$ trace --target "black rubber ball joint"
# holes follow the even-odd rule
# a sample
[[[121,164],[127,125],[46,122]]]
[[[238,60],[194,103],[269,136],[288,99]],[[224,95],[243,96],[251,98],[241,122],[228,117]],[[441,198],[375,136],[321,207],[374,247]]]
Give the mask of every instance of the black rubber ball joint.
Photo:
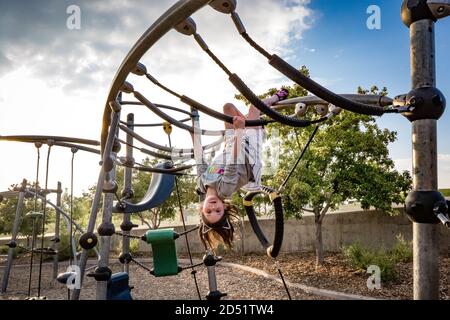
[[[96,235],[92,232],[86,232],[80,237],[79,242],[80,245],[83,249],[88,250],[89,250],[93,248],[97,245],[98,241],[98,239]]]
[[[445,203],[445,199],[443,195],[438,191],[411,191],[407,197],[405,203],[405,211],[411,221],[418,223],[436,224],[440,222],[434,213],[435,207],[441,203]]]
[[[445,110],[446,105],[446,101],[445,97],[441,91],[434,87],[428,86],[411,90],[406,97],[406,104],[410,110],[401,114],[412,122],[417,120],[426,119],[433,119],[438,120],[443,114]]]
[[[411,24],[417,21],[426,19],[431,20],[436,22],[437,21],[430,9],[427,3],[427,0],[404,0],[402,5],[401,12],[401,18],[404,24],[409,28]]]
[[[97,230],[99,235],[102,236],[112,236],[115,232],[115,227],[113,223],[109,222],[103,222],[98,228]]]

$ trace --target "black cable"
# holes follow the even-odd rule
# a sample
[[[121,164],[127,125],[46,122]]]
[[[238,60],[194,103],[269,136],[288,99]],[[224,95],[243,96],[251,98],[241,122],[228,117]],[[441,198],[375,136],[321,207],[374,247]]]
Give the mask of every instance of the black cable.
[[[115,232],[114,234],[124,237],[135,239],[143,240],[142,239],[140,236],[135,236],[127,234],[126,234],[119,232]]]
[[[46,209],[46,194],[44,194],[43,216],[42,221],[42,230],[41,247],[43,250],[44,246],[45,231]],[[48,146],[47,159],[46,168],[46,172],[45,189],[49,188],[48,187],[49,165],[51,150],[52,145],[50,143]],[[41,252],[40,256],[39,269],[38,288],[38,292],[37,297],[40,297],[41,285],[42,273],[43,257],[43,253]]]
[[[193,264],[185,267],[181,267],[180,266],[181,270],[192,269],[190,268],[194,269],[196,267],[202,266],[204,264],[202,261],[201,263]]]
[[[177,234],[180,236],[181,236],[194,231],[198,229],[199,229],[200,226],[197,226],[193,228],[185,231],[184,232]]]
[[[292,300],[289,290],[283,276],[282,272],[280,268],[278,268],[278,271],[283,283],[285,289],[288,296],[289,300]]]
[[[193,261],[190,248],[185,221],[185,219],[181,202],[180,194],[178,184],[178,180],[176,176],[175,177],[175,182],[177,197],[177,199],[182,220],[185,238],[187,248],[190,261],[190,264],[193,265]],[[196,271],[194,267],[191,268],[193,269],[191,273],[193,276],[199,300],[202,300],[196,276]],[[169,143],[169,147],[172,148],[171,138],[170,137],[170,133],[167,134]]]
[[[312,141],[318,130],[319,126],[316,126],[314,130],[310,136],[307,142],[293,167],[290,171],[288,175],[285,179],[283,183],[281,185],[278,190],[280,193],[285,186],[295,170],[297,166],[303,157],[310,144]]]
[[[132,257],[131,256],[131,261],[135,263],[142,268],[150,273],[152,272],[151,269],[148,268],[136,260]]]

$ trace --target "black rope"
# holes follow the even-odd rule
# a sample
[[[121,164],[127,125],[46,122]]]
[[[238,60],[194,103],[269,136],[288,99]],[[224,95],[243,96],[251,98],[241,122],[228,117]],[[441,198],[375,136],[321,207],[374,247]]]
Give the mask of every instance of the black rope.
[[[200,226],[197,226],[193,228],[185,231],[184,232],[177,234],[180,236],[181,236],[194,231],[198,229],[199,229]]]
[[[255,49],[263,55],[268,59],[270,60],[272,56],[270,53],[269,53],[255,42],[248,34],[248,33],[244,32],[246,33],[242,33],[241,36]]]
[[[42,228],[41,249],[45,248],[44,247],[45,230],[46,210],[46,194],[44,194],[43,216],[42,219]],[[48,187],[49,165],[52,144],[49,144],[48,147],[47,157],[46,170],[45,189],[49,188]],[[38,288],[38,292],[37,296],[40,297],[41,286],[42,272],[43,258],[43,254],[41,251],[40,258],[39,267]]]
[[[281,185],[278,190],[278,192],[281,192],[289,180],[296,168],[299,163],[303,157],[310,144],[312,141],[318,130],[319,126],[316,126],[314,130],[310,136],[307,142],[293,167],[290,171],[288,175],[285,179]]]
[[[31,254],[30,259],[30,265],[28,287],[28,297],[30,297],[31,293],[31,282],[32,278],[33,262],[33,255],[34,251],[33,251],[35,243],[35,231],[36,219],[33,219],[32,234]],[[37,200],[38,196],[37,187],[39,180],[40,155],[40,147],[43,145],[40,143],[35,143],[35,145],[37,152],[37,159],[36,172],[35,189],[34,208],[34,212],[37,212]]]
[[[211,50],[207,49],[205,50],[204,50],[212,59],[229,77],[233,74],[232,73],[220,60]]]
[[[278,272],[281,278],[285,289],[288,296],[289,300],[292,300],[289,290],[283,276],[281,269],[278,266]]]
[[[148,80],[149,80],[162,89],[167,92],[181,99],[182,96],[169,88],[163,85],[153,77],[149,74],[147,72],[146,76]]]
[[[115,232],[115,234],[120,236],[129,238],[142,240],[143,239],[139,236],[135,236],[127,234],[126,234],[119,232]]]
[[[186,244],[190,261],[190,264],[193,265],[193,261],[192,257],[188,238],[187,233],[188,233],[186,228],[185,219],[181,202],[180,194],[178,184],[178,180],[176,176],[175,177],[175,182],[177,197],[177,199],[182,220]],[[196,271],[194,267],[191,268],[193,269],[191,273],[193,276],[199,300],[202,300],[198,284],[196,275]],[[171,133],[167,134],[169,143],[169,147],[172,148],[171,137],[170,139],[170,134]]]
[[[180,266],[181,270],[192,269],[190,268],[194,269],[196,267],[202,266],[204,264],[202,261],[201,263],[193,264],[185,267],[181,267]]]
[[[132,257],[131,256],[131,261],[135,263],[142,268],[150,273],[151,273],[151,269],[148,268],[136,260]]]
[[[121,207],[124,207],[124,205],[122,201],[117,192],[114,193],[116,199]]]

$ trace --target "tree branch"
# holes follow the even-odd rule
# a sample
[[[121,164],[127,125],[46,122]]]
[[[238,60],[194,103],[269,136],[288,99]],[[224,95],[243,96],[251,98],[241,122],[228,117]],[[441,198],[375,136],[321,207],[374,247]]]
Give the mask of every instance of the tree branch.
[[[325,206],[320,213],[319,218],[319,219],[320,224],[323,220],[331,205],[329,201],[328,201]]]

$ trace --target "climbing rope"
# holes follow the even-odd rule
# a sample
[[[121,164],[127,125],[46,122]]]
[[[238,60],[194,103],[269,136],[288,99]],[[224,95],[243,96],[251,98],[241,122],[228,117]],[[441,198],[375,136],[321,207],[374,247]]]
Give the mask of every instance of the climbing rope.
[[[302,151],[297,159],[296,163],[295,164],[292,168],[287,176],[283,182],[280,186],[278,190],[279,193],[281,193],[284,189],[290,178],[294,172],[297,166],[303,157],[313,139],[316,134],[318,130],[319,126],[316,126],[314,130],[310,136],[307,142],[303,148]]]
[[[175,177],[175,183],[177,198],[177,200],[182,220],[186,244],[190,261],[190,262],[192,269],[191,273],[193,276],[199,300],[202,300],[197,280],[195,266],[194,267],[189,243],[188,234],[187,236],[188,231],[186,227],[185,218],[181,202],[180,194],[178,184],[178,180],[176,176]],[[167,122],[163,124],[163,128],[168,137],[169,147],[172,148],[171,138],[172,126]]]

